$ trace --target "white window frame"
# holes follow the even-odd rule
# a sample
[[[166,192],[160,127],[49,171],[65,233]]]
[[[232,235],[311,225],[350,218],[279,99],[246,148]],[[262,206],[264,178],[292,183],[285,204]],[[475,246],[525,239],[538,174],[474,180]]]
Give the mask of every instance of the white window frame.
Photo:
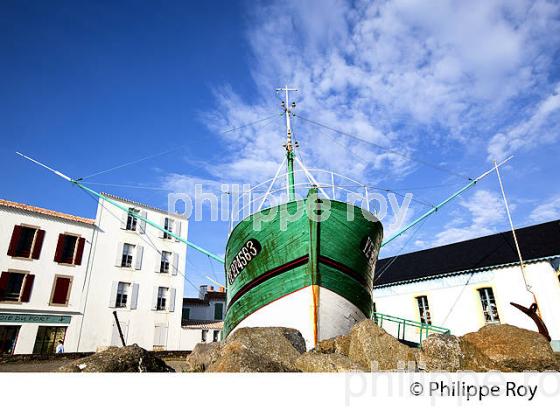
[[[115,308],[126,308],[130,305],[131,291],[131,283],[127,282],[118,282],[117,289],[115,304]],[[122,300],[124,295],[125,299],[123,304]]]
[[[418,309],[420,320],[420,322],[424,324],[430,325],[432,324],[429,303],[427,295],[421,295],[416,297],[416,298]]]
[[[124,243],[123,245],[123,249],[121,261],[121,267],[130,268],[132,268],[134,264],[134,254],[136,246],[134,244]],[[125,255],[127,259],[125,260]]]
[[[169,288],[167,287],[158,287],[157,300],[156,310],[159,311],[164,311],[168,309],[169,307]]]
[[[171,262],[173,255],[173,253],[168,251],[162,251],[161,254],[160,268],[159,272],[162,273],[170,273],[171,271]]]
[[[173,219],[172,219],[168,217],[164,217],[164,228],[168,231],[173,232],[173,226],[174,222]],[[172,239],[172,236],[167,233],[168,232],[163,232],[163,239]]]
[[[500,320],[499,313],[497,307],[495,295],[492,287],[484,287],[478,289],[479,296],[482,308],[483,316],[484,320],[486,324],[499,324]]]
[[[127,215],[127,218],[125,226],[125,230],[130,231],[137,231],[138,227],[138,218],[131,213],[139,214],[137,213],[141,212],[137,209],[133,208],[129,208]]]

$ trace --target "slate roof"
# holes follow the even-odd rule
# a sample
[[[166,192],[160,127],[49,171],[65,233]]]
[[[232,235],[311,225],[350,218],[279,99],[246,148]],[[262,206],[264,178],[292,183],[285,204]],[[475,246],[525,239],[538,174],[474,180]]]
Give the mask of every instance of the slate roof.
[[[381,259],[377,262],[374,287],[382,287],[399,283],[429,279],[437,276],[463,273],[467,271],[482,270],[502,265],[519,263],[511,230],[501,233],[406,254],[400,255],[392,263],[393,257]],[[560,255],[560,219],[551,222],[515,229],[524,261],[536,260]]]

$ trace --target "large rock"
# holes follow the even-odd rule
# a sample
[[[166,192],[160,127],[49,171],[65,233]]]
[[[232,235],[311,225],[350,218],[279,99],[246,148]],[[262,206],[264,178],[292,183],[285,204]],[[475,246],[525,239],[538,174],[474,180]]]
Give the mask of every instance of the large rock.
[[[378,370],[382,371],[389,370],[403,370],[409,368],[411,364],[415,367],[415,350],[401,343],[395,338],[378,326],[372,321],[367,319],[360,322],[353,327],[349,335],[350,340],[348,357],[360,366],[369,370]]]
[[[319,353],[328,354],[335,353],[343,355],[348,356],[349,352],[350,340],[349,334],[336,337],[319,341],[317,345],[314,350]]]
[[[521,371],[535,371],[558,370],[558,365],[550,344],[543,335],[539,333],[509,325],[488,325],[475,332],[464,335],[461,339],[471,345],[494,363],[500,370]]]
[[[104,351],[72,362],[59,368],[58,372],[175,372],[162,359],[158,358],[152,353],[134,344],[134,345],[123,347],[111,347]]]
[[[253,328],[242,328],[238,330],[228,338],[220,350],[218,359],[209,365],[207,370],[211,372],[295,372],[299,371],[295,365],[296,359],[306,351],[305,342],[300,332],[295,329],[276,327],[257,327]]]
[[[187,355],[185,370],[188,372],[203,372],[207,370],[210,365],[218,360],[222,348],[222,344],[217,342],[211,343],[198,343],[188,357]]]
[[[357,364],[352,362],[348,357],[341,354],[335,353],[322,354],[315,351],[311,351],[303,354],[294,362],[297,369],[303,372],[343,372],[362,371],[367,370],[362,368]]]
[[[474,371],[480,372],[501,369],[474,346],[463,340],[455,336],[438,334],[432,334],[422,342],[422,347],[418,356],[418,365],[420,369],[430,372],[439,372]]]

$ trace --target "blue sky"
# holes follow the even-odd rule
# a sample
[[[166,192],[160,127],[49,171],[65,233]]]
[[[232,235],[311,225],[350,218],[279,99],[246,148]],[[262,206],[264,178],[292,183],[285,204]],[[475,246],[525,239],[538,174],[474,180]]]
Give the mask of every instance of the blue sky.
[[[0,197],[93,218],[96,204],[82,192],[14,155],[18,149],[78,178],[170,148],[178,148],[169,154],[88,179],[92,187],[165,208],[167,191],[191,191],[193,183],[200,182],[213,191],[223,183],[255,183],[272,177],[282,156],[283,121],[281,117],[225,134],[219,132],[267,117],[279,111],[275,88],[287,83],[297,88],[297,114],[407,155],[473,178],[491,166],[493,161],[514,154],[514,159],[502,170],[516,225],[521,226],[560,218],[560,191],[558,184],[560,101],[560,7],[557,1],[472,1],[468,2],[418,1],[326,1],[240,2],[26,1],[3,1],[0,6],[0,155],[3,173],[0,183]],[[415,198],[434,204],[465,183],[464,179],[295,118],[294,129],[308,167],[333,170],[368,184],[414,193]],[[508,229],[495,175],[490,178],[383,251],[386,256],[460,240]],[[189,239],[219,254],[223,253],[228,230],[227,222],[191,222]],[[194,252],[190,252],[186,276],[195,286],[206,281],[205,275],[221,277],[221,268]],[[414,202],[409,219],[427,208]],[[194,286],[186,285],[186,293],[193,294]]]

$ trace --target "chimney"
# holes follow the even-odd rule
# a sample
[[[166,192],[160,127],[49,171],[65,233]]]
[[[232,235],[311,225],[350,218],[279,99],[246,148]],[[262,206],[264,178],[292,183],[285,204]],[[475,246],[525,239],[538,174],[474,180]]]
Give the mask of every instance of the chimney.
[[[223,293],[225,292],[225,288],[223,287],[219,287],[218,292]]]
[[[208,289],[208,285],[201,285],[199,289],[199,299],[204,299]]]
[[[209,286],[209,287],[208,291],[211,292],[215,291],[214,290],[214,287],[213,286]]]

